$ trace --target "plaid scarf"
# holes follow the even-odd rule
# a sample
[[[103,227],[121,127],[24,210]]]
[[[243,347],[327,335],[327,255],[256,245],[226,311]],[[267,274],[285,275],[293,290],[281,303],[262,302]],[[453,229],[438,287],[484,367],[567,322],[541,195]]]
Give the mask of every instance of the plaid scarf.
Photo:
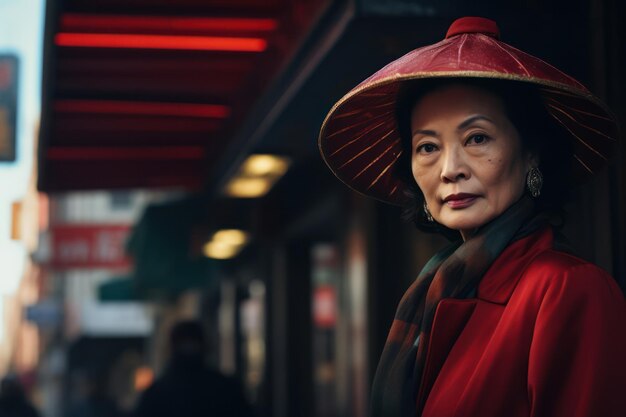
[[[479,229],[476,234],[464,242],[457,242],[437,253],[424,267],[415,281],[406,292],[400,302],[377,368],[372,389],[370,417],[414,417],[421,414],[417,401],[430,333],[436,308],[440,301],[445,298],[455,298],[460,299],[473,297],[480,281],[485,273],[500,254],[510,243],[532,233],[547,223],[546,217],[541,215],[534,216],[534,203],[530,197],[524,196],[497,218]]]

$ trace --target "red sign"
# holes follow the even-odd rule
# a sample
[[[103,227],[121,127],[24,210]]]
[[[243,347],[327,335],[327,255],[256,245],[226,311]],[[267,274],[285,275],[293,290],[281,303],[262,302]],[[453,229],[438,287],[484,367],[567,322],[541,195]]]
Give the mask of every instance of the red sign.
[[[50,264],[54,269],[96,268],[119,269],[126,268],[131,264],[126,256],[124,250],[126,241],[130,232],[130,226],[126,225],[54,225],[51,231],[51,255]]]
[[[0,59],[0,89],[5,90],[9,89],[14,82],[14,76],[15,66],[13,57],[10,57],[10,60],[3,56]]]
[[[321,285],[314,289],[313,298],[313,321],[316,327],[321,328],[331,328],[336,325],[337,317],[337,296],[335,288],[330,285]]]

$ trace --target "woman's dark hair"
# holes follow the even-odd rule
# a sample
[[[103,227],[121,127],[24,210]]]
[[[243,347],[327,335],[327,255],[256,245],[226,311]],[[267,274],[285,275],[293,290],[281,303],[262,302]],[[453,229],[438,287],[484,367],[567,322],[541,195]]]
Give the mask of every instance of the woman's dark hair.
[[[449,79],[442,78],[433,80],[418,80],[402,89],[399,93],[396,110],[397,121],[404,151],[397,166],[397,175],[405,182],[409,201],[405,211],[405,218],[414,222],[419,229],[429,232],[441,233],[450,238],[458,238],[458,232],[449,229],[435,222],[428,221],[423,209],[424,198],[413,177],[411,170],[412,147],[411,142],[411,112],[419,100],[427,94],[451,85],[466,85],[476,87],[493,94],[502,100],[505,113],[520,135],[523,149],[539,157],[539,168],[543,175],[543,185],[540,196],[534,200],[538,211],[544,212],[563,221],[563,206],[570,198],[572,170],[572,142],[567,133],[547,112],[544,100],[537,87],[528,83],[505,80],[483,79],[479,78]]]

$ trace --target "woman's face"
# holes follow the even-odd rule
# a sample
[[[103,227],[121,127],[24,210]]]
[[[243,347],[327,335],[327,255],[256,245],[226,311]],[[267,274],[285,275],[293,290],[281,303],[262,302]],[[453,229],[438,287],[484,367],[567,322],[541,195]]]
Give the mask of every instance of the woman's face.
[[[481,88],[460,84],[453,84],[426,94],[414,107],[411,114],[412,152],[412,173],[425,198],[429,210],[435,220],[448,228],[460,231],[465,240],[478,228],[498,216],[519,199],[524,191],[526,175],[533,162],[531,155],[523,151],[519,134],[505,113],[504,106],[500,98]]]

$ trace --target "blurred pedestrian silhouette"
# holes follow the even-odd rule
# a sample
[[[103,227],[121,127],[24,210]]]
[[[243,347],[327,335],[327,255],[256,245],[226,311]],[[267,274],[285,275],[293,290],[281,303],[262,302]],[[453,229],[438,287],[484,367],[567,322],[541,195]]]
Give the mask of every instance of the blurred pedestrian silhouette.
[[[27,399],[24,390],[17,377],[10,375],[4,377],[0,382],[0,417],[37,417],[40,415],[35,408]]]
[[[183,321],[173,326],[170,336],[171,359],[163,375],[154,382],[143,394],[140,398],[135,413],[135,417],[157,417],[164,416],[191,417],[195,416],[210,417],[249,417],[253,415],[251,408],[245,399],[239,383],[206,366],[204,359],[206,343],[202,326],[196,321]]]
[[[91,370],[84,374],[79,388],[83,397],[70,409],[68,417],[118,417],[121,415],[118,407],[108,394],[106,384],[107,380],[106,375],[103,371],[98,372]]]

